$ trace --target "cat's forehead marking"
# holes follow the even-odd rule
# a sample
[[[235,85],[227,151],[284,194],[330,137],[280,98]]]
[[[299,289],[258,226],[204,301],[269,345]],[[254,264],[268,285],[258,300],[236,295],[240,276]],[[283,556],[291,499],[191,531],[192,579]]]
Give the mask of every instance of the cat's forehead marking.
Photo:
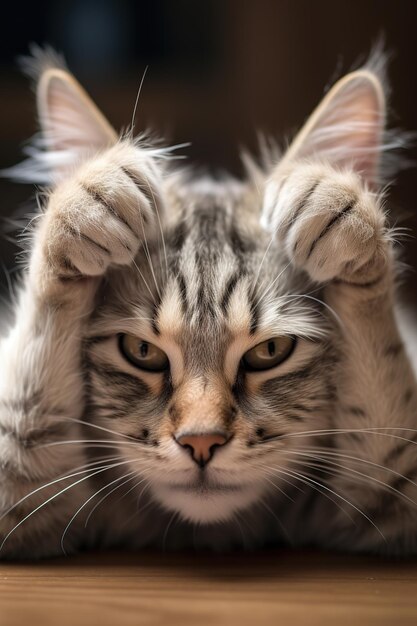
[[[182,289],[176,280],[172,279],[167,284],[165,290],[164,295],[158,309],[154,313],[158,331],[163,335],[176,337],[182,332],[183,326],[184,295]]]
[[[244,231],[236,213],[236,207],[239,203],[236,198],[212,193],[200,197],[192,194],[179,220],[173,229],[167,233],[167,244],[171,273],[180,285],[184,303],[189,315],[198,311],[212,313],[216,306],[226,306],[228,298],[227,290],[231,291],[238,280],[247,273],[248,256],[256,249],[256,241],[248,231]]]
[[[266,246],[258,231],[245,228],[238,215],[242,204],[242,187],[233,185],[231,191],[224,185],[205,180],[190,186],[189,193],[182,198],[183,205],[176,223],[169,228],[166,234],[166,241],[170,278],[166,281],[163,296],[154,311],[156,326],[161,333],[176,337],[179,343],[189,345],[199,343],[202,354],[203,346],[207,340],[207,351],[211,353],[214,346],[225,345],[227,337],[255,334],[261,321],[261,311],[252,281],[261,261]],[[200,339],[194,343],[194,336]]]

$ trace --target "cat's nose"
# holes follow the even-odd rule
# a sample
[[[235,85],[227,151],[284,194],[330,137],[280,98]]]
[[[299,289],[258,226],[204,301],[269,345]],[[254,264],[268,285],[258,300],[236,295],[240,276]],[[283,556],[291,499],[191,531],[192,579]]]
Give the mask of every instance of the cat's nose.
[[[181,446],[190,450],[193,459],[202,469],[211,459],[216,449],[224,445],[229,441],[228,437],[221,433],[208,433],[206,434],[200,434],[196,435],[192,434],[186,434],[176,438],[177,443]]]

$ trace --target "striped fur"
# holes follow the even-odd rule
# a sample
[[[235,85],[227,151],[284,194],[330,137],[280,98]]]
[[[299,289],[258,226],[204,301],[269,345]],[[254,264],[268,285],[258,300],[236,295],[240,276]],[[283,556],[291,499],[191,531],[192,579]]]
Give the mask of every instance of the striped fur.
[[[416,552],[417,447],[417,385],[404,342],[404,326],[395,315],[395,257],[377,184],[385,114],[383,90],[375,69],[368,67],[341,80],[328,95],[282,158],[260,169],[251,162],[247,181],[226,178],[219,181],[176,170],[165,161],[166,153],[144,146],[128,133],[120,139],[70,75],[41,55],[38,100],[48,151],[33,169],[26,163],[23,178],[39,173],[54,183],[33,233],[28,270],[24,273],[14,321],[0,344],[0,557],[47,556],[90,546],[231,548],[283,543],[405,554]],[[294,348],[283,363],[264,372],[245,369],[242,356],[257,344],[280,335],[294,338]],[[131,334],[160,348],[169,358],[169,368],[156,373],[137,368],[121,354],[121,334]],[[206,465],[197,464],[179,440],[210,433],[222,438]]]

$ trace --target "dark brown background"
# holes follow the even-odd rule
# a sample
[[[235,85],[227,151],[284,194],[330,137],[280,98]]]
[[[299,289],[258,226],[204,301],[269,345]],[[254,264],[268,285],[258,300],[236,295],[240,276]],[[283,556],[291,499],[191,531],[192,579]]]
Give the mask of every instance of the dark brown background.
[[[156,0],[147,2],[120,0],[53,0],[9,5],[0,43],[0,75],[2,97],[0,101],[0,167],[10,166],[19,159],[19,147],[35,130],[33,100],[27,82],[19,74],[14,61],[16,56],[27,52],[29,42],[50,43],[65,54],[69,65],[117,128],[129,125],[139,83],[145,67],[149,67],[140,100],[137,121],[137,129],[150,125],[172,142],[193,141],[187,152],[193,163],[240,172],[238,152],[241,145],[256,149],[256,130],[260,129],[280,138],[294,131],[318,102],[327,84],[366,55],[377,38],[384,33],[387,47],[393,54],[389,72],[392,86],[392,122],[408,130],[417,130],[417,2],[409,0]],[[416,167],[400,174],[391,194],[393,219],[412,229],[414,236],[404,241],[406,260],[417,269],[417,207],[414,199]],[[33,196],[33,188],[0,180],[1,205],[0,214],[3,218],[24,211],[24,203]],[[7,231],[0,244],[0,258],[13,275],[15,245],[9,242]],[[411,297],[417,292],[416,273],[409,272],[406,289]],[[0,285],[5,283],[5,270],[0,266]],[[408,155],[417,162],[417,152],[413,148]]]

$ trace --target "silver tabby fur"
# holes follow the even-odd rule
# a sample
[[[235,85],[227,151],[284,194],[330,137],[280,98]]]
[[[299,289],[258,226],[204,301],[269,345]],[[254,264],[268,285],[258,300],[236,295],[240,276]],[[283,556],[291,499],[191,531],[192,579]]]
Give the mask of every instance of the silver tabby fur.
[[[382,152],[396,139],[385,132],[383,60],[378,52],[366,67],[346,76],[333,87],[283,156],[270,154],[261,168],[248,159],[247,181],[213,180],[175,167],[167,151],[147,146],[131,132],[119,137],[55,54],[38,51],[27,67],[36,78],[39,115],[43,134],[26,162],[11,171],[16,178],[48,184],[42,211],[33,222],[27,262],[14,308],[14,320],[0,342],[0,558],[45,557],[95,547],[208,548],[218,550],[284,544],[408,555],[417,550],[417,383],[408,352],[413,356],[411,329],[398,315],[395,289],[396,261],[381,192]],[[265,372],[247,372],[242,366],[242,355],[258,343],[281,334],[296,337],[295,351],[281,365]],[[120,333],[129,333],[159,346],[169,357],[170,369],[162,373],[145,373],[127,362],[119,350]],[[202,470],[176,441],[183,433],[227,432],[229,440]]]

